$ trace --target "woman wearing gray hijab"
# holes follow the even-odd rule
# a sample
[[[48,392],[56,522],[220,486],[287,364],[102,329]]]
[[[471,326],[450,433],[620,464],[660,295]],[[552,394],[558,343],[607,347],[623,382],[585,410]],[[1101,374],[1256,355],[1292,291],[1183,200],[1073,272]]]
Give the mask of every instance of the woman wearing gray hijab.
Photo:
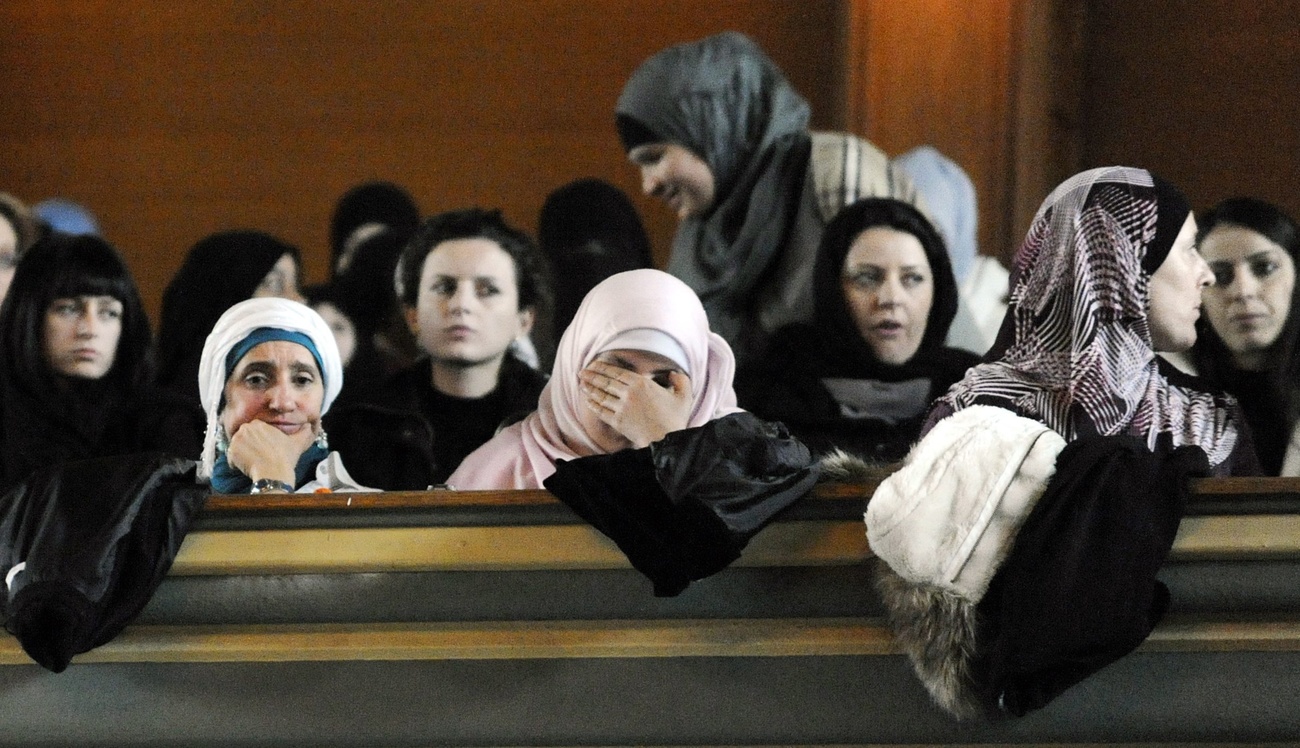
[[[713,329],[725,337],[742,359],[758,354],[772,332],[788,323],[809,321],[813,307],[812,270],[824,225],[843,207],[867,196],[891,197],[915,204],[919,201],[909,179],[890,168],[888,157],[871,143],[847,134],[809,132],[809,106],[755,42],[737,32],[725,32],[702,40],[673,46],[650,57],[630,77],[616,105],[616,124],[629,160],[641,170],[643,192],[666,202],[680,220],[667,269],[700,294]]]

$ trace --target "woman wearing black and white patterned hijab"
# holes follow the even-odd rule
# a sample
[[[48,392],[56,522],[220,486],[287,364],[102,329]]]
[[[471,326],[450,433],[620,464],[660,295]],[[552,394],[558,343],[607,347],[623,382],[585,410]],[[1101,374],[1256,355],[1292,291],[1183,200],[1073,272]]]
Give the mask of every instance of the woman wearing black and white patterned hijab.
[[[1185,198],[1173,186],[1143,169],[1110,166],[1080,173],[1060,185],[1042,204],[1013,265],[1008,313],[986,363],[974,368],[934,406],[928,425],[971,405],[996,405],[1045,424],[1069,441],[1086,436],[1133,435],[1144,439],[1152,449],[1159,434],[1169,434],[1174,446],[1193,445],[1203,448],[1215,473],[1236,472],[1234,465],[1253,465],[1253,453],[1240,432],[1236,404],[1163,363],[1155,351],[1185,351],[1195,340],[1195,323],[1200,313],[1200,291],[1214,280],[1194,245],[1195,225]]]

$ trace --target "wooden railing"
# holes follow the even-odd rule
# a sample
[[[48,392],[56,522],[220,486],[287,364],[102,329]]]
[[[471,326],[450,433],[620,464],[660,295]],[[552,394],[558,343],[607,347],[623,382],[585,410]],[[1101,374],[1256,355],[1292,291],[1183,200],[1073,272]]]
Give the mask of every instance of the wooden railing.
[[[1300,479],[1206,479],[1197,482],[1167,570],[1175,609],[1140,650],[1072,690],[1045,710],[1010,724],[957,724],[931,706],[893,645],[874,598],[862,514],[874,485],[824,484],[757,536],[734,566],[691,587],[679,598],[657,600],[615,546],[544,491],[459,491],[211,497],[156,598],[138,623],[56,676],[36,669],[11,638],[0,642],[0,745],[167,742],[203,744],[684,744],[905,743],[1283,741],[1300,734]],[[410,689],[436,688],[435,704],[462,716],[444,723]],[[42,709],[73,714],[62,727],[45,729]],[[341,713],[326,705],[342,692],[348,704]],[[102,696],[123,687],[124,707]]]

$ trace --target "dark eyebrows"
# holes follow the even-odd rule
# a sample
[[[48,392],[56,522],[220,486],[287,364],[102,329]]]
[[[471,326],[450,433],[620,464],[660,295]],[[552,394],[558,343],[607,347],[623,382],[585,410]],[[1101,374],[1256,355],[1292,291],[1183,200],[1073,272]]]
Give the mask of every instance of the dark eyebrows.
[[[1244,258],[1244,262],[1257,262],[1257,261],[1274,259],[1281,250],[1269,249],[1264,249],[1251,254]]]
[[[236,370],[241,378],[252,373],[257,373],[272,377],[276,374],[276,365],[270,360],[255,360],[247,363]],[[289,369],[292,374],[306,373],[315,377],[319,376],[318,367],[313,363],[295,361],[289,364]]]
[[[258,373],[270,376],[275,373],[275,367],[272,362],[265,360],[254,360],[246,363],[237,369],[238,373],[241,378],[251,373]]]
[[[489,275],[479,275],[466,277],[439,273],[434,276],[433,281],[436,285],[445,282],[459,283],[463,280],[469,280],[476,283],[483,283],[487,282],[494,283],[501,283],[501,279],[495,276]]]

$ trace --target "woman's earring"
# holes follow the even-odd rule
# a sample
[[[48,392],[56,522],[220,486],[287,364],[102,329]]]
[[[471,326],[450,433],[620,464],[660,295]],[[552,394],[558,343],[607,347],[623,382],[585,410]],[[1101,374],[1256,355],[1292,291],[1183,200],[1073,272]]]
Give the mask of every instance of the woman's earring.
[[[215,438],[215,447],[218,454],[222,454],[226,453],[229,447],[229,439],[222,424],[218,423],[216,427]]]
[[[316,433],[315,444],[318,448],[325,450],[329,448],[328,437],[323,428]]]

